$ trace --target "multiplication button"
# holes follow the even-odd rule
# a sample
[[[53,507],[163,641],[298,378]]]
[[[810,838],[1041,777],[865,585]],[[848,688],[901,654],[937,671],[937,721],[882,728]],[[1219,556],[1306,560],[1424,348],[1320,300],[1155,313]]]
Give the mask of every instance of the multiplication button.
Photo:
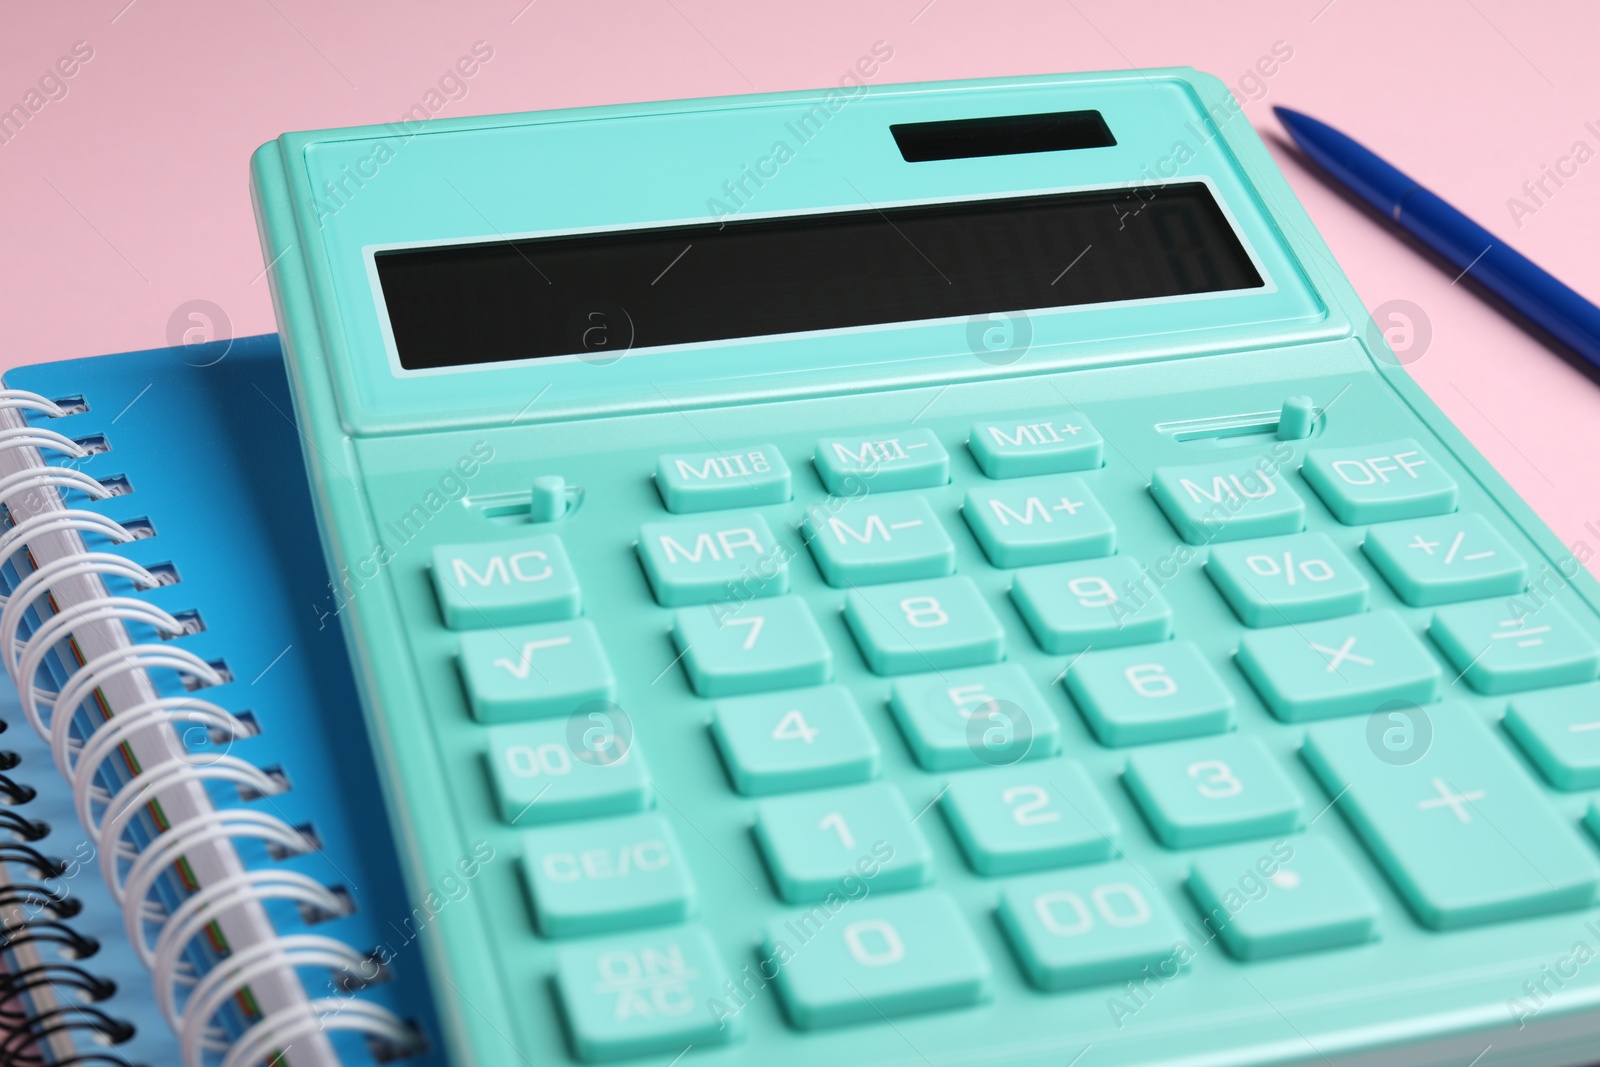
[[[988,477],[998,479],[1094,469],[1103,465],[1104,442],[1101,434],[1079,414],[1055,411],[1024,418],[982,421],[973,425],[969,439],[969,448],[979,466]]]
[[[1437,700],[1444,678],[1438,662],[1395,612],[1380,611],[1321,622],[1245,633],[1235,660],[1274,713],[1284,722],[1301,722],[1340,716],[1373,713],[1385,702],[1398,701],[1421,705]]]

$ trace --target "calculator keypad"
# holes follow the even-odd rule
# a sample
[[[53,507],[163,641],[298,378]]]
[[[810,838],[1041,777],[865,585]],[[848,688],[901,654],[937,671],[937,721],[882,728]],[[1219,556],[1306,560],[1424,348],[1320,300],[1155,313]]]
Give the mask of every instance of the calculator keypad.
[[[993,998],[992,966],[954,901],[937,890],[855,902],[836,919],[821,925],[815,911],[781,917],[769,924],[763,946],[763,958],[788,958],[778,973],[777,983],[789,1020],[802,1030],[873,1022],[892,1017],[968,1007]]]
[[[762,801],[757,806],[755,834],[780,896],[789,903],[814,903],[849,888],[841,882],[852,870],[859,876],[871,871],[874,892],[885,892],[922,886],[932,879],[932,854],[901,794],[891,786],[875,783]]]
[[[969,448],[980,469],[990,478],[1003,479],[1099,468],[1103,464],[1104,442],[1101,434],[1080,415],[1066,412],[1055,412],[1019,419],[981,421],[974,424],[969,435]]]
[[[997,915],[1030,982],[1041,991],[1057,991],[1119,982],[1139,975],[1147,969],[1168,979],[1177,977],[1184,963],[1177,947],[1186,937],[1174,911],[1130,863],[1119,862],[1086,868],[1035,875],[1009,882],[1002,891]]]
[[[713,711],[712,730],[733,785],[742,795],[757,796],[865,782],[878,776],[881,761],[880,748],[851,692],[839,685],[718,701]]]
[[[1325,534],[1302,533],[1280,537],[1221,545],[1213,548],[1206,566],[1207,573],[1242,622],[1251,627],[1281,626],[1358,613],[1367,610],[1369,583]]]
[[[1385,880],[1423,927],[1443,929],[1583,908],[1600,892],[1600,806],[1578,795],[1563,813],[1509,747],[1555,790],[1600,790],[1600,722],[1591,723],[1600,651],[1587,622],[1526,589],[1534,553],[1466,504],[1464,489],[1414,440],[1289,451],[1224,445],[1134,474],[1080,413],[1043,411],[977,421],[692,447],[655,458],[653,509],[612,537],[597,524],[434,550],[434,598],[457,646],[462,688],[480,733],[478,789],[515,848],[533,934],[556,956],[554,984],[574,1053],[588,1060],[677,1055],[742,1038],[748,1011],[808,1031],[981,1006],[996,994],[995,968],[1010,968],[1045,993],[1177,978],[1188,962],[1174,947],[1206,927],[1238,966],[1314,953],[1379,951],[1396,914],[1382,905]],[[598,568],[631,550],[639,561],[633,617],[595,599],[618,584]],[[665,763],[632,733],[697,733],[708,762],[686,786],[682,739]],[[729,892],[757,894],[770,910],[730,934]],[[777,992],[766,1006],[728,994],[755,973]]]
[[[1039,646],[1049,653],[1066,654],[1168,640],[1173,630],[1172,610],[1158,589],[1152,589],[1137,560],[1121,555],[1105,559],[1030,568],[1016,572],[1010,596]]]
[[[1113,520],[1079,478],[1062,476],[975,488],[967,492],[962,511],[967,523],[991,563],[996,567],[1013,568],[1107,556],[1115,549],[1116,531]]]
[[[1193,642],[1175,641],[1162,644],[1084,653],[1069,666],[1064,680],[1068,691],[1099,742],[1110,747],[1138,745],[1225,732],[1232,727],[1235,701],[1230,692]]]
[[[720,697],[760,691],[820,685],[832,680],[833,655],[806,603],[797,596],[782,596],[755,600],[734,610],[713,605],[679,609],[674,616],[673,638],[694,691],[703,697]]]
[[[1512,606],[1506,599],[1447,606],[1436,611],[1428,632],[1476,692],[1498,695],[1522,690],[1587,682],[1600,675],[1600,645],[1562,608],[1550,602],[1532,610]]]
[[[1005,633],[997,617],[969,577],[954,576],[854,590],[847,595],[844,615],[862,655],[874,673],[887,676],[948,669],[999,661],[1004,655]]]
[[[1350,862],[1325,841],[1311,836],[1277,842],[1267,851],[1254,844],[1209,852],[1196,859],[1187,883],[1190,894],[1231,955],[1244,960],[1261,960],[1362,944],[1377,937],[1378,905]]]
[[[922,768],[933,771],[1008,765],[1027,759],[1041,759],[1058,754],[1061,746],[1060,730],[1054,713],[1026,672],[1012,664],[995,665],[919,675],[897,681],[891,691],[890,708],[910,749]]]
[[[576,618],[582,609],[579,582],[559,536],[543,535],[523,539],[479,544],[441,545],[433,549],[431,571],[445,624],[453,629],[523,624]]]
[[[845,497],[857,497],[864,485],[870,485],[873,492],[935,487],[948,483],[950,474],[950,457],[940,439],[930,429],[908,429],[821,439],[815,446],[815,465],[820,478],[830,492]]]
[[[1364,721],[1349,720],[1312,727],[1304,751],[1307,761],[1340,806],[1417,917],[1427,927],[1447,929],[1581,907],[1591,904],[1600,885],[1600,864],[1572,825],[1544,800],[1504,746],[1470,709],[1443,707],[1431,716],[1431,745],[1412,762],[1374,760]]]
[[[639,531],[638,552],[658,604],[669,607],[707,604],[728,599],[732,590],[751,590],[750,596],[776,596],[788,591],[787,559],[778,550],[778,543],[763,516],[747,512],[721,512],[699,519],[645,524]]]
[[[874,497],[832,513],[817,512],[807,516],[807,539],[818,567],[829,584],[843,588],[949,575],[955,568],[955,546],[924,498],[911,495],[890,495],[881,499]]]
[[[667,509],[677,515],[787,502],[791,497],[792,475],[786,460],[774,444],[761,444],[742,448],[662,455],[658,460],[655,476],[657,488]]]
[[[1386,522],[1449,513],[1456,509],[1459,492],[1457,484],[1414,440],[1405,439],[1384,443],[1343,448],[1309,450],[1302,470],[1306,480],[1341,523],[1351,525]]]
[[[658,814],[640,814],[531,831],[522,838],[523,861],[536,923],[540,931],[550,937],[579,936],[637,927],[662,925],[691,918],[697,909],[695,887],[670,821]]]

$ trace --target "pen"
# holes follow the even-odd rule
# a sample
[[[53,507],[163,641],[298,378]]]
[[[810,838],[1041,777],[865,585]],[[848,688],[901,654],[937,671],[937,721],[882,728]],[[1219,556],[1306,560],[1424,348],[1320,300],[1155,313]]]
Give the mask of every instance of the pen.
[[[1537,326],[1572,349],[1592,365],[1600,368],[1600,309],[1416,181],[1340,131],[1287,107],[1273,109],[1299,148],[1345,186],[1399,224],[1408,233],[1489,290]]]

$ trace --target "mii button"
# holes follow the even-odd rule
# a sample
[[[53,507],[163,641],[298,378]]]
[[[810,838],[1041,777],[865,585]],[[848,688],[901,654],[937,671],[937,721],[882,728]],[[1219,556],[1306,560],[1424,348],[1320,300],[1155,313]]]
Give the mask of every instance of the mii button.
[[[668,510],[680,514],[788,502],[791,491],[791,470],[774,444],[764,444],[742,449],[663,455],[657,461],[656,485]]]
[[[1303,476],[1341,523],[1352,526],[1451,513],[1457,508],[1458,484],[1415,441],[1404,439],[1386,443],[1355,447],[1311,450],[1303,466]]]
[[[764,518],[751,513],[723,513],[704,519],[646,524],[640,528],[638,552],[658,604],[674,607],[711,603],[718,600],[780,595],[788,591],[787,557],[792,553],[778,544]]]

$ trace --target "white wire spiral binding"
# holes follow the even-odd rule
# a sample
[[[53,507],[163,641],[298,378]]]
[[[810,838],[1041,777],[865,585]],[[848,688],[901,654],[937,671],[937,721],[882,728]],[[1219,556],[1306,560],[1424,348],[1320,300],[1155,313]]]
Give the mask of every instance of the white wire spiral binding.
[[[287,900],[328,914],[342,914],[346,905],[329,887],[296,871],[271,868],[242,871],[201,887],[169,912],[151,897],[158,880],[177,859],[206,842],[253,838],[299,853],[312,845],[305,835],[274,815],[241,808],[218,808],[177,822],[140,848],[127,835],[134,821],[158,793],[193,782],[224,781],[265,796],[281,792],[283,785],[257,767],[230,754],[195,753],[155,763],[110,793],[96,781],[108,758],[139,732],[189,723],[237,740],[251,732],[236,715],[194,696],[158,697],[88,724],[87,737],[72,736],[82,708],[107,682],[125,674],[169,669],[212,686],[225,681],[215,668],[184,648],[151,644],[126,645],[77,666],[57,692],[37,684],[48,653],[86,626],[109,622],[146,625],[165,636],[180,636],[185,628],[169,613],[143,600],[107,594],[50,613],[41,601],[65,580],[121,578],[143,591],[161,584],[144,566],[112,553],[86,550],[33,569],[0,602],[0,663],[16,683],[25,715],[36,732],[49,740],[58,769],[70,782],[79,819],[99,848],[101,873],[122,908],[129,941],[152,972],[161,1009],[179,1037],[186,1067],[202,1067],[206,1053],[223,1053],[223,1067],[248,1067],[316,1031],[358,1031],[402,1049],[416,1046],[415,1032],[381,1005],[355,999],[323,998],[269,1012],[229,1045],[214,1018],[229,999],[270,974],[316,966],[358,975],[370,961],[344,942],[314,934],[280,935],[235,951],[196,979],[185,951],[209,924],[232,909],[263,900]],[[39,538],[64,533],[101,536],[118,545],[135,539],[125,526],[96,512],[66,507],[34,514],[0,533],[0,567]],[[28,493],[77,491],[96,501],[113,495],[102,483],[72,467],[46,466],[17,471],[0,479],[0,502]],[[0,429],[0,453],[25,447],[81,459],[92,453],[65,435],[41,426]],[[0,389],[0,409],[34,410],[56,418],[66,413],[57,404],[33,392]],[[24,622],[35,608],[43,623],[24,640],[19,636]],[[180,987],[193,984],[180,1010]],[[151,945],[149,926],[160,926]]]

